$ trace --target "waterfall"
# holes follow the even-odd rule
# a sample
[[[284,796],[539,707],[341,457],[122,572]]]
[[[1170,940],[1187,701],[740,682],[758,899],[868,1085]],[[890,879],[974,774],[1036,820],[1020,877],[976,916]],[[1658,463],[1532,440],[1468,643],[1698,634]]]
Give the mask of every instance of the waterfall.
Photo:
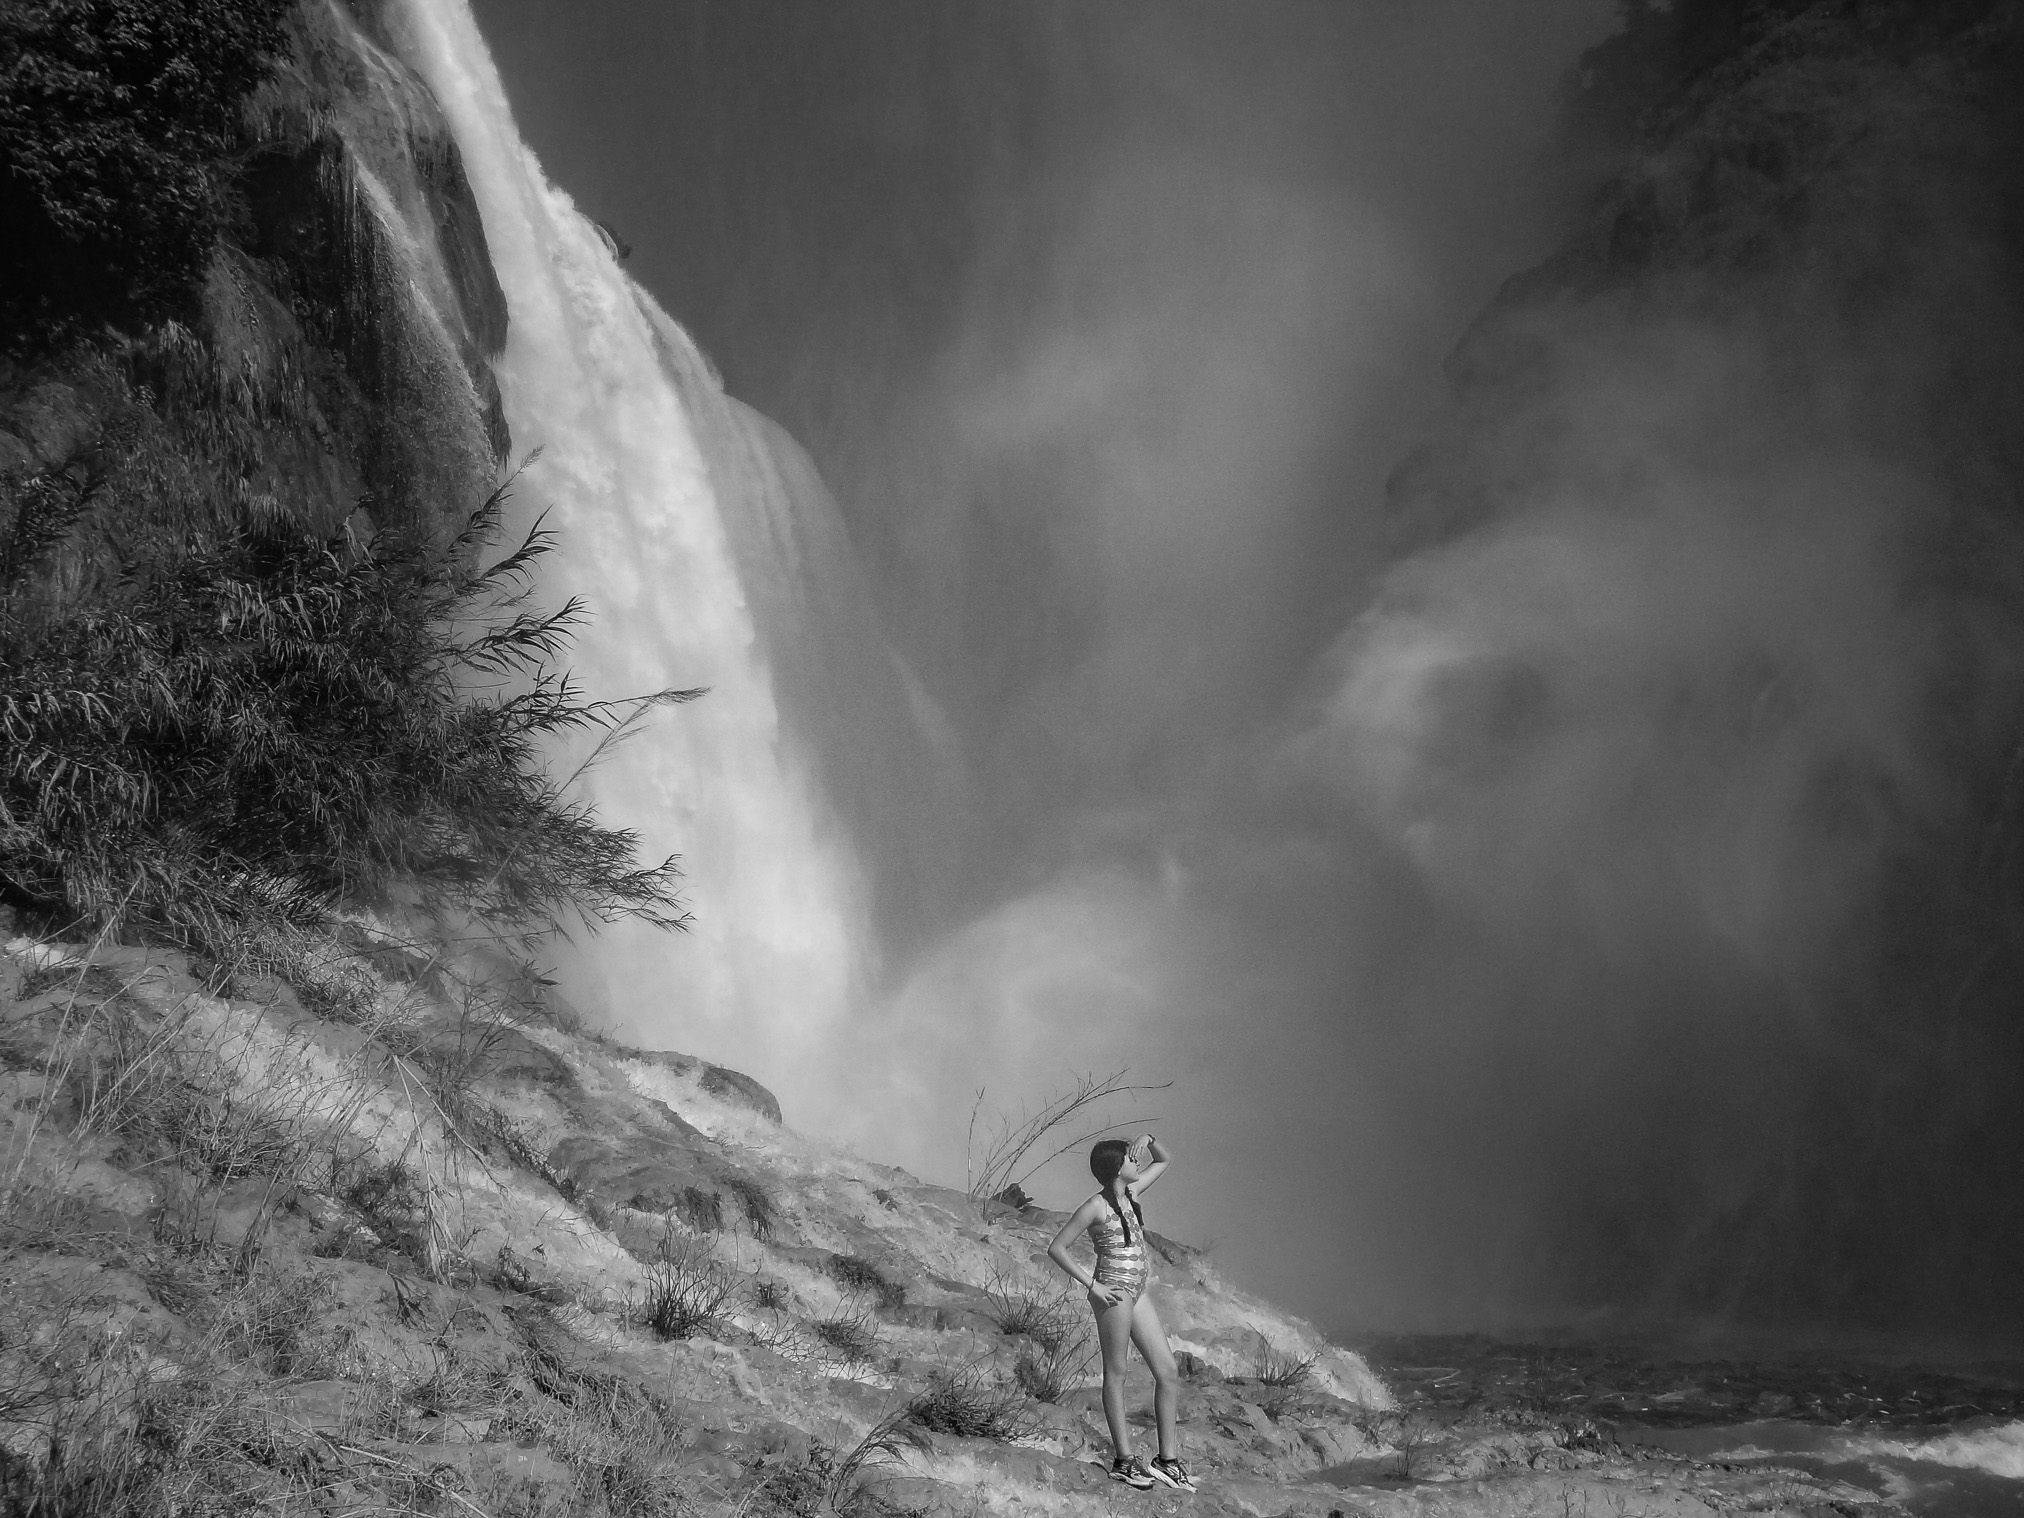
[[[516,491],[515,526],[546,509],[560,545],[543,569],[547,596],[584,595],[595,619],[577,638],[569,662],[587,695],[611,699],[671,686],[708,686],[706,699],[656,716],[648,732],[608,753],[583,782],[606,823],[637,829],[646,855],[681,854],[694,929],[674,937],[621,925],[561,965],[564,991],[602,1006],[621,1036],[737,1065],[776,1085],[793,1115],[798,1092],[820,1087],[819,1054],[859,998],[870,968],[867,898],[850,844],[816,781],[808,711],[800,733],[787,707],[826,682],[793,663],[792,646],[835,632],[834,584],[852,584],[841,524],[798,450],[726,397],[685,333],[620,268],[602,235],[545,176],[517,132],[495,67],[465,0],[408,0],[397,19],[406,59],[435,93],[457,137],[511,317],[506,350],[495,367],[516,449],[543,451]],[[903,675],[857,604],[857,630],[840,635],[878,672],[866,702],[904,705]]]

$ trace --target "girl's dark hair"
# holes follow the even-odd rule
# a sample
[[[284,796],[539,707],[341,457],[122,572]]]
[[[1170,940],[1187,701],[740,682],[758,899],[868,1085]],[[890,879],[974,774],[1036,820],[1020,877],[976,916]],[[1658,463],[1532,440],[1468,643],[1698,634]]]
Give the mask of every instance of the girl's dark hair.
[[[1118,1216],[1124,1232],[1124,1241],[1127,1246],[1133,1241],[1131,1225],[1117,1199],[1115,1182],[1130,1148],[1128,1141],[1113,1138],[1102,1140],[1093,1146],[1089,1161],[1092,1174],[1102,1185],[1104,1196]],[[1136,1199],[1127,1194],[1133,1212],[1143,1230],[1143,1213]]]

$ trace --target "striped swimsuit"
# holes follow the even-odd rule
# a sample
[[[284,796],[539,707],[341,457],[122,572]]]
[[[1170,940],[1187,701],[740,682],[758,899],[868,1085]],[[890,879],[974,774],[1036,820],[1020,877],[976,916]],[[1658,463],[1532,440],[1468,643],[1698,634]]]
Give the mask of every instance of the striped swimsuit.
[[[1126,1244],[1124,1223],[1106,1201],[1088,1228],[1097,1256],[1094,1274],[1095,1282],[1136,1298],[1144,1289],[1149,1275],[1149,1263],[1146,1255],[1143,1226],[1133,1213],[1130,1243]],[[1131,1203],[1127,1201],[1123,1204],[1129,1210]]]

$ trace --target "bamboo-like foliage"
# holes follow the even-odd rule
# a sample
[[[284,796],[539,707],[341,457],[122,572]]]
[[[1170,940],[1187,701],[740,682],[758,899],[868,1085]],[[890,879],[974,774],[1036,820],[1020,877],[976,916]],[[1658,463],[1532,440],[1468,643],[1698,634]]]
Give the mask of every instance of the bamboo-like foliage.
[[[563,734],[593,732],[606,744],[629,735],[650,710],[702,694],[673,688],[618,702],[587,700],[556,663],[586,613],[577,599],[547,614],[528,607],[533,570],[555,541],[540,525],[489,567],[478,560],[501,533],[503,486],[445,547],[418,530],[325,541],[280,522],[135,563],[106,597],[55,620],[17,614],[8,595],[20,585],[0,583],[0,889],[19,902],[210,951],[260,925],[306,925],[342,905],[413,901],[524,934],[632,917],[666,929],[684,925],[673,858],[642,866],[631,830],[608,828],[543,765],[543,744]]]

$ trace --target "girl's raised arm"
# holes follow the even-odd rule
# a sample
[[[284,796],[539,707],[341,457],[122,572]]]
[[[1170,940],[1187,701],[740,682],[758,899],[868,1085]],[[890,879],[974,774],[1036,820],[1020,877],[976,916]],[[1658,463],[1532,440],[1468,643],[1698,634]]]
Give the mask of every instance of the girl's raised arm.
[[[1137,1180],[1132,1183],[1133,1193],[1141,1193],[1163,1174],[1171,1160],[1171,1154],[1154,1135],[1149,1132],[1135,1140],[1134,1145],[1141,1157],[1140,1162],[1143,1167]],[[1145,1157],[1150,1157],[1151,1164],[1147,1164]]]

